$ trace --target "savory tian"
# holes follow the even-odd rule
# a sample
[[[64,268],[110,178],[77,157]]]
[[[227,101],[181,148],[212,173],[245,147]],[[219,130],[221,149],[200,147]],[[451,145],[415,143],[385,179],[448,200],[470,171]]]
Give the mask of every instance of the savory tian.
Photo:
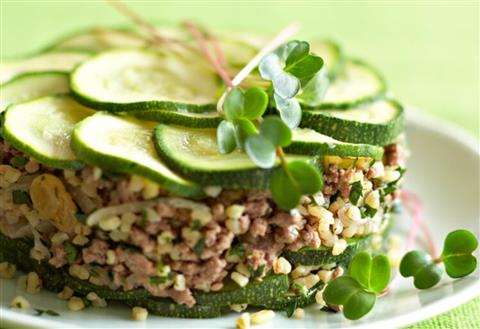
[[[199,51],[195,40],[178,30],[167,34],[177,42],[159,45],[150,43],[144,35],[118,29],[92,29],[63,39],[39,55],[3,63],[0,69],[1,82],[0,197],[0,259],[37,274],[42,285],[50,290],[81,298],[94,294],[101,300],[117,300],[162,316],[205,318],[254,306],[277,310],[293,309],[317,302],[325,307],[321,292],[327,282],[343,273],[353,256],[361,250],[383,251],[398,199],[400,183],[405,170],[404,116],[402,104],[386,96],[386,83],[379,73],[365,62],[347,57],[334,42],[326,40],[314,41],[305,52],[321,63],[318,79],[303,74],[292,58],[305,44],[296,41],[281,47],[274,57],[287,65],[281,80],[261,65],[242,82],[241,88],[258,88],[269,97],[263,113],[242,130],[243,121],[215,108],[226,87]],[[262,133],[271,135],[266,124],[277,125],[270,117],[279,111],[291,132],[288,143],[282,143],[285,163],[304,163],[285,177],[302,177],[310,169],[319,175],[316,190],[304,190],[298,202],[284,202],[284,197],[295,193],[288,184],[272,183],[284,164],[276,158],[264,159],[252,150]],[[255,55],[265,42],[261,37],[227,36],[217,39],[229,74],[236,74]],[[236,148],[223,150],[217,127],[231,125]],[[296,76],[302,86],[295,99],[282,93],[281,83]],[[288,119],[297,107],[302,110],[297,125]],[[243,103],[246,108],[249,99],[248,90]]]

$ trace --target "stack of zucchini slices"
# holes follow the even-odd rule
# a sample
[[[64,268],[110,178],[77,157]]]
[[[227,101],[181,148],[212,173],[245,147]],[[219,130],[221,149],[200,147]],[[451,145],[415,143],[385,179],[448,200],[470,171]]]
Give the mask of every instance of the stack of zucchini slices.
[[[2,138],[16,149],[52,168],[78,170],[87,165],[98,166],[103,170],[141,176],[157,183],[174,195],[198,200],[204,198],[207,185],[236,189],[267,189],[272,171],[258,168],[245,153],[238,151],[225,155],[219,154],[216,142],[216,127],[222,119],[216,111],[216,103],[223,89],[222,83],[203,58],[166,47],[152,47],[140,34],[118,29],[92,29],[64,38],[37,56],[4,62],[0,65]],[[394,100],[386,98],[386,85],[380,74],[364,62],[346,57],[332,41],[324,40],[312,45],[312,50],[325,59],[331,82],[323,103],[315,108],[304,108],[301,124],[293,133],[293,142],[286,150],[288,159],[300,159],[316,162],[319,156],[337,156],[343,158],[365,158],[382,160],[384,146],[393,143],[404,127],[403,107]],[[196,305],[191,308],[176,304],[167,299],[151,298],[145,290],[115,291],[93,285],[52,268],[46,263],[38,263],[28,258],[31,242],[27,240],[13,240],[1,235],[0,258],[14,262],[25,268],[40,273],[46,287],[57,291],[67,284],[80,295],[94,291],[101,297],[112,300],[121,300],[132,306],[144,306],[156,314],[179,317],[215,317],[228,310],[230,304],[246,304],[283,310],[293,303],[298,307],[311,303],[321,283],[302,296],[289,295],[290,279],[287,275],[269,275],[261,281],[253,281],[243,288],[227,282],[220,292],[195,292]],[[356,251],[369,248],[370,237],[350,239],[346,252],[339,256],[332,256],[330,248],[311,249],[285,252],[284,256],[294,265],[347,264]],[[257,40],[244,37],[219,39],[233,70],[242,67],[257,51]],[[246,82],[258,78],[255,72]]]

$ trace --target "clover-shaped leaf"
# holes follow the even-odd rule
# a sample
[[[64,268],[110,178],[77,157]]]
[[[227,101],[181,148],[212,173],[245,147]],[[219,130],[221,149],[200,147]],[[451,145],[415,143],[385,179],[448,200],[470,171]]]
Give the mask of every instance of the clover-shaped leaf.
[[[356,279],[356,281],[366,289],[373,292],[378,293],[382,292],[387,286],[390,280],[391,271],[388,257],[382,255],[378,255],[372,258],[369,252],[364,251],[355,255],[349,266],[348,273],[352,278]]]
[[[260,134],[250,136],[246,139],[245,144],[245,150],[248,155],[253,162],[258,166],[265,169],[273,167],[275,163],[276,158],[276,154],[275,145],[265,137]]]
[[[448,234],[445,240],[441,258],[443,261],[447,274],[452,278],[458,278],[466,276],[475,270],[477,263],[476,257],[472,255],[473,251],[478,247],[478,242],[474,234],[466,230],[456,230]]]
[[[243,149],[246,139],[250,136],[256,135],[257,133],[257,129],[254,124],[250,120],[243,118],[238,118],[233,121],[233,122],[235,129],[235,135],[236,143],[239,147]]]
[[[288,99],[293,97],[299,92],[301,85],[299,79],[293,75],[289,73],[283,71],[278,74],[272,79],[272,83],[276,94],[284,98]]]
[[[226,96],[224,105],[223,107],[227,120],[232,121],[239,118],[245,118],[254,120],[262,116],[266,109],[268,104],[268,96],[265,91],[257,87],[253,87],[249,89],[244,93],[239,87],[234,87]]]
[[[291,143],[292,139],[292,133],[290,129],[279,117],[275,116],[269,116],[265,118],[260,127],[260,133],[265,137],[271,141],[274,145],[283,147],[287,146]]]
[[[302,115],[302,111],[299,103],[296,98],[285,99],[278,95],[279,94],[274,93],[274,99],[281,118],[287,125],[288,127],[293,128],[297,127],[300,123]]]
[[[438,265],[434,263],[430,255],[422,251],[415,250],[407,253],[402,259],[400,265],[400,274],[404,277],[413,277],[415,287],[419,289],[427,289],[432,287],[440,281],[442,276],[442,272]]]
[[[222,154],[227,154],[232,152],[237,146],[235,134],[235,129],[233,124],[229,121],[223,120],[217,128],[217,141],[219,152]]]
[[[270,189],[272,193],[272,197],[279,206],[284,209],[291,209],[297,206],[302,196],[306,194],[313,194],[319,191],[323,186],[323,181],[317,168],[306,162],[298,160],[287,163],[287,168],[279,168],[272,176],[270,183]]]
[[[361,318],[371,310],[375,304],[376,300],[376,294],[366,290],[353,278],[349,276],[341,276],[331,281],[326,287],[323,293],[323,297],[327,304],[336,305],[343,305],[343,312],[345,317],[351,320],[355,320]]]

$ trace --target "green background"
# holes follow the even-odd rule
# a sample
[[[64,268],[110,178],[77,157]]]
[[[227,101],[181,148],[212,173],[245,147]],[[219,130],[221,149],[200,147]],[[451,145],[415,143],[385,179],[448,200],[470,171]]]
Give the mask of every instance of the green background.
[[[269,2],[195,1],[134,1],[129,3],[145,17],[157,22],[173,22],[187,18],[192,19],[212,29],[242,30],[276,32],[291,21],[299,21],[303,27],[302,32],[303,36],[327,36],[339,41],[348,54],[366,59],[383,71],[394,95],[406,103],[461,125],[478,137],[479,123],[479,1],[310,1]],[[42,48],[54,39],[77,29],[95,24],[124,24],[127,20],[103,1],[15,1],[1,0],[1,58],[30,53]]]
[[[479,138],[479,1],[310,1],[271,2],[193,1],[134,1],[129,3],[145,17],[153,21],[170,23],[185,19],[191,19],[213,30],[242,30],[274,33],[292,21],[301,22],[303,37],[325,36],[337,40],[349,55],[363,58],[376,65],[384,74],[394,95],[405,103],[460,125]],[[1,24],[0,54],[2,59],[28,54],[41,49],[57,38],[81,28],[93,25],[124,24],[128,21],[103,1],[17,1],[0,0]],[[480,298],[473,301],[444,315],[419,324],[415,328],[479,328]]]

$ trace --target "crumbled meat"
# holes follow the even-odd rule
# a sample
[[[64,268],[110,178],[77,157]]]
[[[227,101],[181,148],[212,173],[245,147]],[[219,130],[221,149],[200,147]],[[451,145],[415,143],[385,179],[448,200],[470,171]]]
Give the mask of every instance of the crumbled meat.
[[[250,227],[249,233],[254,237],[260,237],[264,236],[267,232],[268,227],[268,223],[266,219],[262,218],[255,218],[252,223]]]
[[[183,273],[187,282],[195,289],[206,291],[209,291],[212,284],[220,282],[224,279],[227,274],[226,268],[227,264],[226,260],[216,257],[212,257],[207,261],[202,263],[190,262],[185,262],[175,261],[170,264],[173,270]]]
[[[159,201],[157,205],[157,212],[161,219],[162,218],[172,218],[174,217],[176,213],[176,209],[168,203],[164,201]]]
[[[223,222],[225,219],[225,208],[223,204],[221,203],[215,203],[211,208],[213,220],[217,222]]]
[[[353,175],[354,174],[352,170],[344,171],[346,170],[341,170],[340,172],[340,176],[338,186],[338,190],[340,191],[340,195],[344,198],[348,198],[350,194],[351,188],[350,181]]]
[[[54,245],[51,250],[53,255],[53,257],[49,259],[49,264],[55,267],[55,268],[59,268],[65,265],[66,263],[66,258],[65,260],[66,254],[63,244],[57,244],[59,245]]]
[[[297,224],[299,222],[300,218],[289,213],[285,212],[279,212],[269,219],[269,224],[274,224],[281,227],[286,227]]]
[[[258,199],[260,200],[252,201],[248,201],[245,205],[245,213],[251,217],[251,218],[255,218],[262,217],[266,215],[270,209],[270,206],[266,199]]]
[[[96,263],[100,265],[104,265],[106,261],[106,254],[110,245],[104,240],[94,239],[89,247],[83,249],[82,254],[83,261],[87,264],[92,263]]]
[[[277,227],[275,230],[275,241],[279,243],[288,244],[292,243],[298,238],[299,234],[297,229],[296,226],[292,225],[291,226],[283,227]]]
[[[250,217],[247,215],[241,215],[239,219],[239,233],[242,234],[246,233],[248,230],[250,226]]]
[[[146,232],[139,228],[135,226],[131,228],[131,230],[130,235],[132,244],[141,248],[144,253],[149,253],[153,251],[155,249],[156,245],[156,241],[151,238]]]
[[[400,148],[399,144],[395,143],[391,144],[384,147],[384,155],[383,160],[385,165],[389,166],[402,165],[404,164],[404,157]]]

